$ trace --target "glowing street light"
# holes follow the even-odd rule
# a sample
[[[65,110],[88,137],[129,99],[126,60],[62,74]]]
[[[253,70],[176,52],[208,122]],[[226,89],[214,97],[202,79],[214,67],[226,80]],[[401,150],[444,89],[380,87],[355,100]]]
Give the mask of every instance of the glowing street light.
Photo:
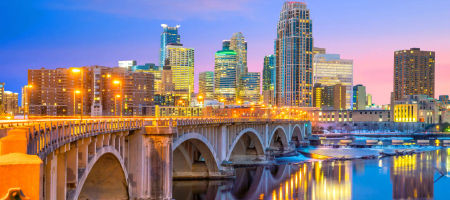
[[[83,116],[83,106],[84,108],[83,101],[84,97],[83,96],[84,85],[83,72],[82,68],[73,68],[72,67],[71,72],[76,74],[78,73],[80,74],[81,84],[80,83],[81,87],[81,91],[78,93],[81,94],[81,108],[80,119],[82,122]],[[75,108],[74,110],[74,115],[75,113]],[[76,91],[75,92],[76,94]],[[75,97],[75,94],[74,95]]]
[[[113,80],[113,82],[111,82],[115,85],[118,85],[119,87],[120,92],[119,99],[121,95],[122,96],[123,96],[123,92],[122,81],[118,80]],[[124,101],[123,97],[120,102],[121,102],[120,105],[120,116],[122,119],[123,115],[123,99]],[[116,111],[116,106],[115,109]]]
[[[115,107],[114,108],[114,115],[117,116],[117,111],[116,113],[117,109],[117,99],[121,97],[121,96],[122,95],[118,94],[114,96],[114,103]]]
[[[74,97],[73,102],[74,100],[73,107],[73,111],[75,117],[76,114],[76,95],[81,93],[81,91],[79,90],[74,90]]]
[[[28,115],[27,118],[29,118],[29,103],[30,99],[29,98],[29,94],[31,90],[33,87],[33,85],[29,84],[30,85],[25,85],[25,96],[24,94],[25,106],[24,104],[25,108],[24,115],[26,114]],[[24,117],[25,119],[25,116]]]

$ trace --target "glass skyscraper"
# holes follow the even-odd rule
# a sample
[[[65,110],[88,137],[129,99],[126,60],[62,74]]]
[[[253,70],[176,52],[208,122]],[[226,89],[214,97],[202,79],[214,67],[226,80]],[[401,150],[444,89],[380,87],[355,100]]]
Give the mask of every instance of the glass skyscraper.
[[[206,100],[210,100],[214,99],[214,72],[212,71],[204,71],[206,72],[201,72],[199,75],[199,94],[204,96],[205,101]]]
[[[312,106],[313,72],[313,47],[312,22],[310,19],[310,12],[305,3],[290,1],[286,1],[283,5],[277,27],[277,36],[275,48],[276,56],[276,101],[278,106],[296,106],[307,107]]]
[[[245,87],[241,88],[240,100],[241,98],[242,103],[258,103],[260,100],[260,73],[258,72],[249,72],[241,76],[241,83]]]
[[[233,50],[220,50],[215,53],[215,59],[214,82],[214,88],[215,98],[221,102],[228,103],[234,103],[236,99],[236,92],[237,90],[236,85],[237,81],[236,77],[237,57],[237,53]]]
[[[236,32],[238,33],[234,33],[230,41],[230,50],[234,50],[236,52],[237,56],[237,67],[236,72],[238,77],[242,76],[248,72],[247,63],[247,43],[242,33],[240,32]]]
[[[276,76],[275,59],[275,55],[272,54],[264,57],[263,78],[263,84],[262,82],[263,88],[263,92],[264,102],[268,104],[274,104],[275,94],[274,94],[276,83]]]
[[[164,24],[160,25],[163,29],[163,33],[162,31],[161,35],[160,54],[159,65],[161,69],[163,67],[165,63],[166,53],[166,46],[169,44],[180,44],[180,35],[178,34],[178,30],[180,27],[180,25],[178,25],[174,27],[169,27],[168,25]]]
[[[353,60],[347,60],[341,59],[339,54],[316,54],[314,57],[314,66],[313,64],[314,72],[314,83],[319,83],[324,86],[331,86],[335,85],[340,84],[346,88],[346,104],[345,109],[352,109],[353,103],[352,99],[353,95]]]
[[[241,77],[245,75],[248,71],[247,64],[247,43],[242,33],[241,32],[237,32],[232,35],[232,38],[229,40],[224,40],[222,44],[223,45],[223,49],[221,50],[232,50],[236,52],[236,89],[237,98],[240,99],[240,95],[244,93],[240,91],[243,89],[241,88],[245,87],[241,82]]]

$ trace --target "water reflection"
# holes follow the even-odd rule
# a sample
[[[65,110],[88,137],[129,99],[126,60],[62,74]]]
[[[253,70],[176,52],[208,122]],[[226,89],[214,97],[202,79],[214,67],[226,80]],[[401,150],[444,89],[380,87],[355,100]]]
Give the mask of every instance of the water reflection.
[[[320,162],[286,165],[243,168],[236,169],[236,178],[228,181],[174,181],[173,196],[175,200],[244,199],[269,199],[273,200],[290,199],[434,199],[437,192],[443,197],[450,192],[445,189],[437,189],[433,186],[438,181],[447,179],[450,164],[449,149],[443,149],[419,154],[392,157],[376,160],[367,160]]]

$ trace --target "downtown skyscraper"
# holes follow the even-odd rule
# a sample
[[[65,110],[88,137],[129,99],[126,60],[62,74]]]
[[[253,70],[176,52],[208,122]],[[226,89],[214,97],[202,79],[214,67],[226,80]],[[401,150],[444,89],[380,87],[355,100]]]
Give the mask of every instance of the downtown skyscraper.
[[[224,40],[223,43],[223,50],[232,50],[236,52],[236,94],[237,99],[240,99],[244,96],[240,95],[243,94],[244,89],[245,85],[243,85],[242,78],[242,77],[247,75],[248,70],[247,63],[247,43],[244,36],[241,32],[237,32],[232,35],[232,36],[231,40]]]
[[[162,24],[161,27],[163,28],[163,32],[161,33],[161,37],[159,65],[162,68],[164,66],[167,52],[166,47],[169,44],[180,44],[180,35],[178,34],[178,30],[180,27],[180,25],[178,25],[174,27],[169,27],[168,25],[164,24]]]
[[[313,74],[313,47],[312,22],[310,19],[310,12],[305,3],[290,1],[286,1],[283,5],[277,27],[277,37],[275,46],[276,60],[276,101],[278,106],[294,106],[307,107],[312,106]]]
[[[432,98],[434,98],[435,80],[435,52],[431,51],[421,51],[420,48],[412,48],[409,50],[401,50],[395,52],[394,69],[394,100],[400,100],[408,95],[427,95]]]
[[[263,95],[263,99],[264,103],[271,105],[275,103],[274,101],[275,99],[275,94],[274,94],[276,83],[276,76],[275,59],[275,55],[272,54],[264,57],[263,75],[263,79],[262,83],[263,91],[262,90]]]
[[[237,90],[236,68],[237,64],[237,53],[233,50],[228,50],[225,44],[222,50],[216,52],[215,55],[214,83],[214,94],[216,99],[221,102],[229,104],[232,104],[236,102]]]

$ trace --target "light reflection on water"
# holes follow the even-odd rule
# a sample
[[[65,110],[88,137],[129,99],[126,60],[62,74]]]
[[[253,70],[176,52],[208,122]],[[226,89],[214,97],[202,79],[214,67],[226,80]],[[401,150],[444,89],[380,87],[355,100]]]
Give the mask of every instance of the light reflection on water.
[[[442,149],[418,154],[390,157],[381,159],[367,160],[320,162],[273,166],[241,168],[236,169],[236,178],[228,181],[174,181],[173,190],[173,198],[177,200],[244,199],[269,199],[273,200],[290,199],[443,199],[447,199],[450,195],[450,181],[448,177],[450,166],[450,149]]]

